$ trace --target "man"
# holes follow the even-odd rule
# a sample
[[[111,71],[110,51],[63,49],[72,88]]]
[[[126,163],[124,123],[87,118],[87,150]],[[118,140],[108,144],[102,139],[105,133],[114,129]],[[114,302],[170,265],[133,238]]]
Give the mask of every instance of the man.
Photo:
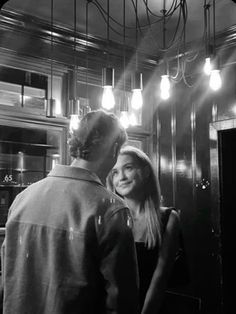
[[[107,190],[102,183],[115,163],[120,148],[126,139],[126,134],[115,116],[99,110],[90,112],[81,120],[78,130],[74,131],[69,141],[71,156],[75,158],[70,166],[56,165],[46,178],[33,184],[17,196],[10,209],[9,216],[6,226],[6,235],[2,250],[3,274],[3,288],[4,292],[3,309],[3,314],[44,314],[72,314],[137,313],[138,295],[136,257],[131,227],[131,221],[128,209],[120,198]]]

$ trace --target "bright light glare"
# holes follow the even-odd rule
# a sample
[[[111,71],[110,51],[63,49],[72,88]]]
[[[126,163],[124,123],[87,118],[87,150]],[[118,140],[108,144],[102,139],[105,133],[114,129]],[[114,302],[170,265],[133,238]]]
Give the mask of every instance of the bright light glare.
[[[73,130],[77,130],[79,126],[79,116],[77,115],[71,115],[70,120],[70,124],[69,126],[70,132],[73,132]]]
[[[121,111],[120,114],[120,122],[121,124],[125,129],[129,127],[130,123],[128,113],[127,111]]]
[[[161,97],[163,100],[167,100],[170,96],[170,92],[167,90],[163,90],[165,91],[161,91]]]
[[[211,72],[209,84],[212,90],[216,91],[220,89],[222,85],[222,79],[221,81],[220,71],[218,70],[212,70]]]
[[[169,76],[167,75],[162,75],[161,78],[160,88],[161,92],[161,98],[164,100],[168,99],[170,96],[170,85]]]
[[[59,163],[59,159],[60,155],[59,154],[55,154],[55,155],[56,156],[52,155],[52,170],[55,166],[56,165]]]
[[[143,101],[141,89],[134,89],[132,95],[131,102],[131,106],[132,108],[137,110],[141,108],[143,104]]]
[[[115,105],[115,101],[113,93],[112,88],[111,86],[105,86],[104,89],[102,99],[102,107],[107,110],[111,110]]]
[[[136,115],[134,114],[136,113],[131,113],[129,119],[130,125],[134,126],[138,124]]]
[[[204,73],[209,76],[211,73],[212,68],[211,61],[211,60],[208,56],[205,60],[204,68],[202,69],[204,69]]]

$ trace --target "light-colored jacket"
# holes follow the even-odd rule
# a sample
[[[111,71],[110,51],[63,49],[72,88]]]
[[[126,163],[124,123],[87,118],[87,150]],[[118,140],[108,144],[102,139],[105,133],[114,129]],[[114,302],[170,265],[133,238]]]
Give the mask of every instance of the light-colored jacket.
[[[96,175],[84,169],[68,166],[57,165],[45,179],[31,185],[17,196],[10,209],[10,213],[6,226],[6,236],[2,247],[3,287],[4,291],[3,314],[74,314],[122,313],[136,314],[138,305],[138,280],[136,254],[132,232],[132,223],[129,211],[120,198],[107,190]]]

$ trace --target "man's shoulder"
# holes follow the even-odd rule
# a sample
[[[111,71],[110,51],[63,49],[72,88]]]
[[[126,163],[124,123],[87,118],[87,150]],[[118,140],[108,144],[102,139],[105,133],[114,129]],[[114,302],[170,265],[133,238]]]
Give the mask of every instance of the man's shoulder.
[[[110,191],[104,187],[103,191],[100,196],[100,199],[101,205],[105,205],[105,207],[107,207],[115,209],[123,208],[127,208],[127,206],[122,198]]]
[[[97,213],[95,214],[103,216],[108,218],[119,212],[124,212],[126,216],[129,212],[128,208],[122,198],[110,191],[104,186],[100,186],[98,190],[96,191],[96,195],[94,195],[94,200],[96,201]]]

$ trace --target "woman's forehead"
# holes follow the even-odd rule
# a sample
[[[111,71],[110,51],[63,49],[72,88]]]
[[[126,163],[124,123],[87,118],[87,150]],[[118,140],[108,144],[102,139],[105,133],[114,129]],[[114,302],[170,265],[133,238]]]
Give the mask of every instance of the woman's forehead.
[[[117,168],[123,166],[123,165],[132,163],[133,165],[137,165],[137,162],[134,157],[128,154],[121,154],[123,155],[119,155],[116,163],[114,167],[115,168]]]
[[[117,162],[118,160],[121,161],[129,161],[133,162],[134,161],[134,157],[128,154],[120,154],[119,156],[118,154],[118,158]]]

